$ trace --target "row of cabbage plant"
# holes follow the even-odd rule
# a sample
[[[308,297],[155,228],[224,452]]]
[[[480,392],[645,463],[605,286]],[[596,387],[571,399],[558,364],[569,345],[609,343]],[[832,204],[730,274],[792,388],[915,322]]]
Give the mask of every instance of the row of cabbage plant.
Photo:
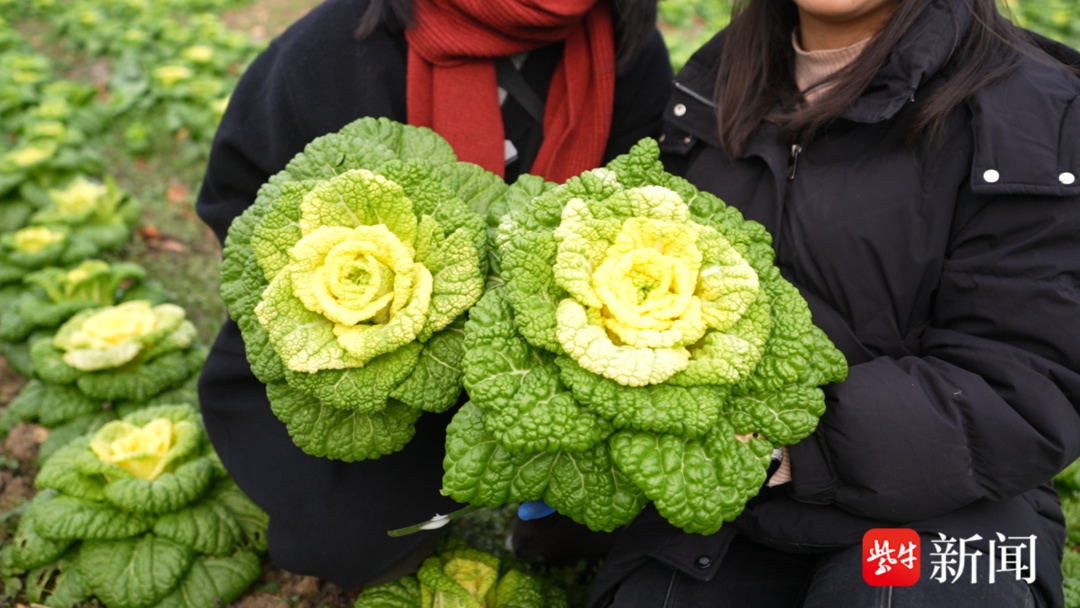
[[[61,79],[49,56],[34,50],[10,25],[47,6],[0,4],[0,136],[7,145],[0,164],[0,352],[26,382],[0,415],[0,436],[27,422],[37,424],[47,435],[37,455],[36,496],[3,516],[18,518],[18,525],[0,552],[4,594],[49,606],[78,606],[93,602],[120,608],[159,606],[196,607],[226,604],[240,595],[259,577],[265,547],[267,516],[239,490],[221,465],[202,427],[194,387],[206,351],[185,311],[140,265],[121,259],[143,208],[105,172],[101,151],[92,144],[120,124],[109,90]],[[66,3],[56,19],[74,9]],[[216,90],[229,90],[223,78]]]

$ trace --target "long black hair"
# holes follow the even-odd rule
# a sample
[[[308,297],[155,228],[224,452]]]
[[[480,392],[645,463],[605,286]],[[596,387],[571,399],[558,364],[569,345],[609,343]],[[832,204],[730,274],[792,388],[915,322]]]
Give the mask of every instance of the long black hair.
[[[794,52],[791,42],[792,33],[798,24],[798,11],[792,0],[738,0],[725,39],[715,92],[721,148],[731,157],[739,156],[748,137],[763,120],[775,122],[786,141],[805,140],[822,127],[837,118],[858,99],[885,63],[893,49],[930,5],[933,0],[901,0],[892,16],[856,60],[828,80],[832,87],[811,105],[803,104],[794,79]],[[913,142],[932,142],[951,113],[978,91],[1010,74],[1020,64],[1021,53],[1035,53],[1035,46],[1024,32],[999,13],[994,0],[951,0],[958,10],[968,10],[973,17],[971,27],[956,45],[945,68],[950,77],[922,103],[908,137]]]
[[[621,71],[629,66],[637,55],[648,43],[655,30],[657,21],[657,0],[611,0],[615,16],[617,70]],[[371,0],[356,31],[358,37],[364,38],[382,25],[398,31],[402,30],[410,23],[413,13],[413,0]]]

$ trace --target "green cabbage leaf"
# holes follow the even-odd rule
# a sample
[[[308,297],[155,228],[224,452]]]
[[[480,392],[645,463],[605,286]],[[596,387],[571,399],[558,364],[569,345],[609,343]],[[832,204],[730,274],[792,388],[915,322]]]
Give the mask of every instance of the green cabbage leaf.
[[[308,454],[346,461],[371,459],[400,450],[413,436],[416,421],[423,412],[442,412],[456,404],[460,395],[464,313],[481,297],[488,266],[488,238],[483,217],[472,209],[489,209],[507,190],[499,176],[456,159],[448,143],[432,131],[383,119],[365,118],[315,140],[261,188],[254,204],[231,224],[224,253],[222,294],[232,317],[239,325],[254,374],[266,385],[273,412],[284,422],[293,441]]]
[[[804,298],[776,269],[770,234],[758,223],[745,220],[736,209],[663,170],[655,141],[644,140],[605,167],[583,173],[558,186],[531,185],[533,196],[513,199],[496,232],[500,276],[470,312],[465,328],[464,383],[471,401],[457,412],[448,430],[443,493],[461,502],[492,506],[541,498],[562,513],[596,530],[611,530],[629,522],[650,500],[670,523],[687,531],[710,534],[738,515],[763,484],[772,450],[809,436],[825,408],[822,385],[846,378],[846,360],[814,323]]]

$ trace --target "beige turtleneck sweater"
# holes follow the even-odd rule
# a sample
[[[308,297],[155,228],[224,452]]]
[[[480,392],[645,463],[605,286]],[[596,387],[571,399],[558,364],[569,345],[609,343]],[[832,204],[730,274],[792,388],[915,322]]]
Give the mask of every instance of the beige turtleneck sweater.
[[[797,31],[792,33],[792,43],[796,54],[795,65],[795,75],[796,83],[800,91],[805,91],[812,86],[844,68],[857,58],[873,37],[868,38],[849,46],[843,48],[814,51],[807,51],[801,48]],[[806,94],[806,102],[812,102],[826,91],[832,84],[828,84],[821,87],[816,88]]]

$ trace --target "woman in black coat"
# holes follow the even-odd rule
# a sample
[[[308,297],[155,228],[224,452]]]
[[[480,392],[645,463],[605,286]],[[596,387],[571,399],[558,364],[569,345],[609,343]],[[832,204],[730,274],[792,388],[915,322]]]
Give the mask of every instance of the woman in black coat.
[[[784,462],[791,476],[774,477],[737,520],[712,537],[688,536],[645,514],[624,532],[600,575],[593,596],[593,606],[996,606],[1062,606],[1063,516],[1050,480],[1080,454],[1080,53],[1017,29],[997,13],[993,0],[750,0],[728,28],[699,50],[677,77],[661,146],[668,167],[763,224],[773,235],[778,267],[808,300],[815,321],[845,354],[851,367],[846,381],[826,388],[827,409],[813,435],[789,448]],[[921,559],[904,563],[864,554],[864,534],[875,528],[910,528],[921,545]],[[921,567],[917,585],[874,585],[862,580],[867,559],[875,566],[867,578]]]
[[[529,36],[507,36],[505,19],[497,24],[468,22],[469,33],[448,38],[441,21],[480,19],[468,13],[546,11],[545,3],[517,0],[492,4],[474,0],[327,0],[274,41],[243,75],[219,129],[196,209],[223,242],[231,222],[253,203],[259,187],[314,138],[335,131],[357,118],[370,116],[428,125],[447,136],[461,157],[503,174],[509,182],[525,172],[549,171],[544,177],[556,180],[605,162],[644,137],[658,135],[672,77],[669,56],[655,26],[656,0],[632,0],[559,2],[557,7],[572,17],[577,6],[605,15],[615,43],[606,51],[591,37],[591,65],[582,66],[573,38],[530,25]],[[243,490],[270,515],[269,548],[271,560],[285,569],[330,580],[344,589],[399,577],[421,560],[436,538],[432,532],[390,539],[385,532],[422,521],[460,506],[440,495],[444,431],[452,413],[422,416],[412,442],[401,452],[372,461],[345,463],[308,456],[292,443],[282,422],[273,416],[262,384],[252,375],[237,325],[228,320],[219,334],[200,379],[199,390],[207,432],[227,469]],[[481,41],[488,33],[513,53],[518,85],[497,81],[511,93],[497,102],[496,79],[477,79],[447,112],[439,103],[447,99],[437,86],[418,97],[413,80],[442,67],[430,50],[438,45]],[[578,104],[584,115],[602,118],[567,130],[552,145],[546,111],[566,101],[560,97],[560,64],[576,59],[579,67],[567,67],[611,83],[604,103],[603,86],[592,86]],[[440,116],[462,114],[491,99],[491,113],[472,113],[482,127],[462,134],[459,121],[440,122]],[[584,132],[593,136],[594,142],[574,140]],[[415,32],[434,25],[426,39]],[[487,147],[476,151],[475,141],[483,141]]]

